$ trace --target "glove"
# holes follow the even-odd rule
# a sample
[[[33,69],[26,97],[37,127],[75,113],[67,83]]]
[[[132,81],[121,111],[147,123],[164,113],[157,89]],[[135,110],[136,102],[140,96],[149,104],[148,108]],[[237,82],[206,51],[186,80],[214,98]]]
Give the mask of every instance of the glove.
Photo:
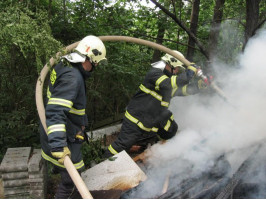
[[[209,75],[205,76],[204,80],[205,84],[209,86],[213,80],[213,76]]]
[[[204,80],[205,83],[209,85],[207,81],[208,81],[209,77],[210,76],[205,76],[203,73],[202,69],[198,68],[196,72],[196,76],[199,77]]]
[[[200,89],[204,89],[208,87],[211,83],[213,80],[213,76],[208,76],[210,75],[206,76],[203,76],[203,79],[200,79],[198,82],[198,88]]]
[[[63,165],[64,164],[64,160],[66,156],[69,156],[70,158],[71,154],[71,153],[69,149],[67,148],[69,147],[66,147],[62,148],[52,149],[51,153],[53,157],[58,158],[58,162]]]
[[[82,126],[81,129],[81,131],[80,131],[76,134],[75,139],[76,143],[83,143],[85,141],[84,138],[86,136],[85,133],[86,135],[85,130],[85,126]]]
[[[192,65],[188,66],[187,71],[187,76],[189,79],[193,78],[194,75],[197,74],[198,71],[201,70],[199,66],[198,67],[195,63],[191,63],[191,64]]]

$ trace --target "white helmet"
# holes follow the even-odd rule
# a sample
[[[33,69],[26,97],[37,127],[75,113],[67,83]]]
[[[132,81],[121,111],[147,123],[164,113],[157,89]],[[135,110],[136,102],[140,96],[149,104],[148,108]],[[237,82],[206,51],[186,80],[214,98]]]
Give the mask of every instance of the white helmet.
[[[106,51],[105,47],[103,43],[98,37],[90,35],[91,36],[87,36],[81,40],[75,50],[89,58],[91,62],[96,64],[103,60],[106,60],[105,55],[106,57]]]
[[[179,67],[183,69],[185,69],[182,65],[184,64],[173,56],[169,54],[165,54],[161,59],[170,65],[174,68]],[[184,55],[178,51],[174,50],[173,51],[179,55],[184,58]]]

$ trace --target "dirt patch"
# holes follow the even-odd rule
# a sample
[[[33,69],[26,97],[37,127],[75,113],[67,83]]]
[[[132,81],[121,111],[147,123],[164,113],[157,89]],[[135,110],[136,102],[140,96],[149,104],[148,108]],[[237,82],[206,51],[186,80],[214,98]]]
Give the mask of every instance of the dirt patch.
[[[109,146],[117,137],[120,132],[115,132],[110,135],[106,136],[102,139],[102,144],[105,146]]]

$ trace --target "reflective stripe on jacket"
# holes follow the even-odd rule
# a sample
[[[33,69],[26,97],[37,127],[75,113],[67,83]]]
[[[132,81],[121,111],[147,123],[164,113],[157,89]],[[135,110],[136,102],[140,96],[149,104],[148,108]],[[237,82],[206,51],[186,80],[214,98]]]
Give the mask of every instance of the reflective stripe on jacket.
[[[55,148],[67,146],[67,139],[73,142],[77,133],[81,131],[81,127],[87,125],[87,117],[85,113],[86,101],[86,95],[85,84],[84,79],[80,71],[75,67],[71,65],[64,66],[63,63],[59,63],[59,64],[55,66],[50,74],[50,80],[48,88],[49,93],[48,100],[45,111],[46,111],[46,122],[48,130],[48,140],[50,148]]]
[[[87,115],[85,114],[86,100],[86,91],[84,78],[79,70],[75,65],[81,65],[80,63],[71,65],[72,64],[65,65],[61,62],[52,69],[50,75],[50,79],[47,91],[47,100],[45,108],[47,131],[47,137],[45,131],[41,131],[42,137],[41,135],[42,140],[41,140],[43,152],[43,157],[47,160],[60,167],[55,158],[50,154],[51,150],[66,146],[71,147],[71,154],[76,155],[73,161],[77,164],[76,169],[80,168],[84,166],[82,159],[81,148],[80,150],[81,143],[80,145],[76,143],[76,136],[78,132],[82,131],[82,127],[87,126]]]
[[[59,167],[64,168],[65,168],[65,166],[59,163],[57,159],[55,159],[48,155],[42,150],[42,151],[41,153],[43,158],[48,161]],[[73,163],[74,167],[78,170],[84,167],[84,162],[82,159],[81,161],[77,163]]]
[[[160,122],[170,118],[172,114],[168,109],[170,102],[171,98],[175,96],[182,96],[189,95],[188,88],[190,88],[189,79],[186,74],[186,71],[178,75],[167,76],[161,69],[155,68],[151,68],[151,70],[147,73],[143,82],[139,87],[139,89],[133,97],[129,103],[127,107],[127,111],[130,115],[138,120],[138,126],[144,130],[146,128],[159,127]],[[165,124],[166,128],[169,127],[169,124],[171,121],[167,124]]]

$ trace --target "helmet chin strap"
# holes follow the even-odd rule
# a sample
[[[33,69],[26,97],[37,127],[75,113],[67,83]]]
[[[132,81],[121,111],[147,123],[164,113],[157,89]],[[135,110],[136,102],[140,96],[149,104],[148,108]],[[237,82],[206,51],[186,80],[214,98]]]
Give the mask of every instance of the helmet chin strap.
[[[168,63],[167,63],[163,71],[168,77],[170,77],[175,74],[173,74],[174,72],[174,67]]]
[[[92,66],[91,70],[88,72],[93,72],[95,68],[95,64],[92,62],[91,61],[91,66]]]
[[[174,67],[171,66],[171,70],[172,76],[174,74],[173,71],[174,71]]]
[[[93,72],[95,68],[95,65],[93,61],[92,62],[92,58],[91,58],[87,56],[86,55],[86,59],[91,63],[91,67],[92,66],[90,71],[88,72]]]

